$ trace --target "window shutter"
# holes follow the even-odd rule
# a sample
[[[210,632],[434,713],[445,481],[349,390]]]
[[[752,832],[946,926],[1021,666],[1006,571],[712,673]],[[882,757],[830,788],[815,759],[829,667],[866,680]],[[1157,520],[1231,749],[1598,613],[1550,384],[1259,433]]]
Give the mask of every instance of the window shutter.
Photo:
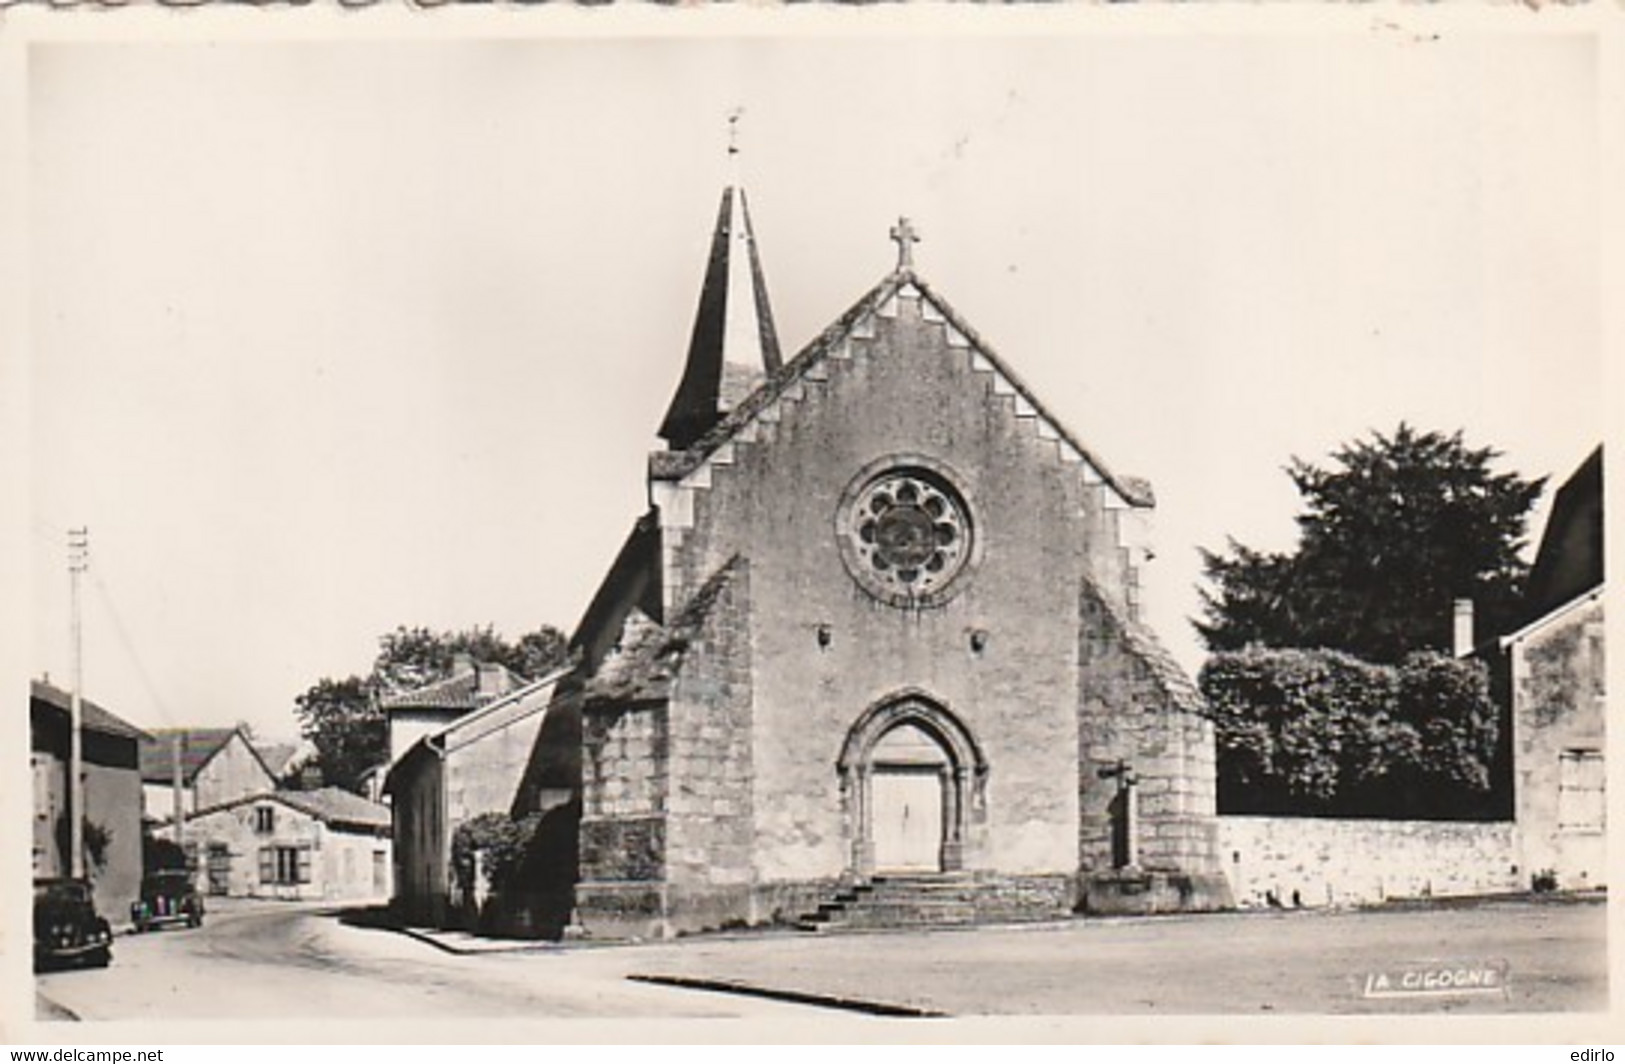
[[[308,884],[311,880],[311,849],[307,846],[300,846],[297,852],[297,882],[301,884]]]
[[[276,862],[274,849],[270,847],[261,847],[259,851],[259,877],[262,884],[273,883],[276,879]]]

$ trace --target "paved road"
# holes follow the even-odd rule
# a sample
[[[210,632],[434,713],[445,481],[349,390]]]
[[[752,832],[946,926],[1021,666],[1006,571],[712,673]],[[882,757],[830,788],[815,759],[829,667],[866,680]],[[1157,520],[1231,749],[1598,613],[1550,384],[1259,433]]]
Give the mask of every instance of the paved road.
[[[107,969],[52,972],[37,977],[43,1021],[53,1004],[85,1020],[298,1019],[318,1020],[470,1018],[652,1017],[717,1018],[776,1016],[808,1011],[774,1001],[668,988],[626,981],[612,950],[566,950],[457,956],[392,932],[345,926],[330,911],[309,906],[228,903],[199,929],[174,928],[116,939],[114,963]]]
[[[1585,1011],[1606,1007],[1605,905],[1595,902],[1502,901],[1463,907],[1408,911],[1236,913],[1215,916],[1083,921],[1041,926],[823,937],[777,932],[603,948],[574,947],[461,956],[391,932],[347,926],[322,910],[262,904],[213,913],[204,928],[120,938],[110,970],[51,973],[37,980],[42,997],[89,1020],[245,1019],[712,1018],[753,1017],[802,1026],[852,1019],[826,1008],[630,981],[632,975],[730,982],[775,991],[896,1005],[952,1015],[1103,1015]],[[1365,974],[1411,962],[1453,962],[1504,961],[1511,988],[1505,996],[1373,999],[1360,994]]]

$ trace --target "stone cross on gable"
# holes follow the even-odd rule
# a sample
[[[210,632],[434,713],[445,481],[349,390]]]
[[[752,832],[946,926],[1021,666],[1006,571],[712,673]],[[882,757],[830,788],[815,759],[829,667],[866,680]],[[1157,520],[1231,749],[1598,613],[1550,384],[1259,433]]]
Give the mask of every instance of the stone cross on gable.
[[[908,218],[904,216],[899,218],[898,223],[891,228],[889,234],[891,239],[897,243],[899,251],[898,270],[911,269],[913,264],[912,255],[912,245],[918,242],[920,237]]]

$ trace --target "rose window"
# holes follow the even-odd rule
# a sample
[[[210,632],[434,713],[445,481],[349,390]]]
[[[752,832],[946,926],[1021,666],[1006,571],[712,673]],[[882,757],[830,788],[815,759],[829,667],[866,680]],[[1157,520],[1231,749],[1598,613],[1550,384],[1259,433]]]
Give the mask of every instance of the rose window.
[[[850,501],[844,518],[845,556],[854,576],[867,588],[895,604],[926,601],[944,589],[962,570],[969,556],[972,532],[965,504],[941,476],[922,469],[902,469],[885,472],[864,485]]]

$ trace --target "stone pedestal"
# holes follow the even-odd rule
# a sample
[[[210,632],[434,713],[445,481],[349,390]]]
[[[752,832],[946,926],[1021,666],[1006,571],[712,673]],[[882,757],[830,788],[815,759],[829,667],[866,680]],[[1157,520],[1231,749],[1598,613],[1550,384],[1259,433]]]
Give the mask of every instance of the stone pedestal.
[[[1233,908],[1234,904],[1228,883],[1221,874],[1167,872],[1121,869],[1113,871],[1087,874],[1082,879],[1080,911],[1088,915],[1146,915],[1162,913],[1186,913],[1219,911]]]

